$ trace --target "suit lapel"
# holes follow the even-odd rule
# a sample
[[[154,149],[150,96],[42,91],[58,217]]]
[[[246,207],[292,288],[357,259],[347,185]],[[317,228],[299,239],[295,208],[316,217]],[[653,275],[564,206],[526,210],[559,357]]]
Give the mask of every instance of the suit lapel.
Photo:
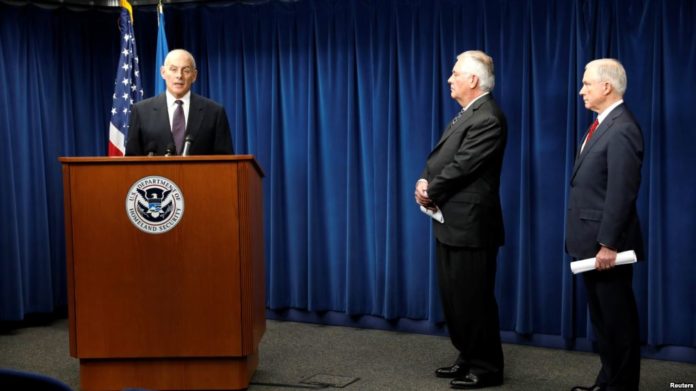
[[[155,119],[155,124],[162,124],[155,127],[159,129],[159,132],[163,133],[167,132],[171,135],[171,123],[169,119],[168,107],[167,106],[166,93],[163,93],[155,98],[156,100],[152,106],[153,116],[151,117]]]
[[[479,109],[482,104],[489,100],[491,95],[489,94],[482,97],[477,101],[463,113],[454,125],[449,126],[447,130],[443,134],[443,135],[437,145],[433,148],[433,152],[439,148],[449,137],[461,129],[465,127],[467,122],[472,116],[475,111]]]
[[[571,177],[571,182],[588,153],[596,144],[609,130],[613,125],[616,120],[624,111],[624,105],[622,104],[614,109],[596,129],[591,139],[586,144],[584,148],[579,153],[574,166],[573,173]],[[588,135],[586,133],[583,139]]]
[[[200,129],[200,126],[203,119],[203,107],[204,109],[203,101],[197,95],[192,92],[191,95],[190,100],[189,117],[187,122],[187,126],[185,134],[188,135],[190,134],[192,129]],[[195,133],[191,136],[195,137]]]

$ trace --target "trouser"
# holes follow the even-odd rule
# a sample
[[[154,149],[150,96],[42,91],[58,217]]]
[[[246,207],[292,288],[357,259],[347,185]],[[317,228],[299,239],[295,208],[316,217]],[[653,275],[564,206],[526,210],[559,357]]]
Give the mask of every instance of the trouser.
[[[498,307],[494,292],[497,254],[499,248],[471,248],[453,247],[437,242],[438,274],[440,292],[444,313],[452,343],[459,352],[458,364],[468,366],[473,373],[502,373],[504,364],[500,337]]]
[[[608,391],[631,391],[638,390],[640,371],[640,350],[639,319],[632,286],[632,265],[622,265],[603,271],[592,271],[584,273],[584,279],[590,316],[597,340],[597,344],[602,366],[595,383]]]

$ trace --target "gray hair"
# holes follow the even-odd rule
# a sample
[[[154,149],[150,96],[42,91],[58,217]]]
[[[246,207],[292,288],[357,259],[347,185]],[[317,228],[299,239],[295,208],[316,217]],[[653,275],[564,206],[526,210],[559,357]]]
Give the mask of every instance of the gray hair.
[[[610,83],[615,91],[621,96],[623,96],[627,87],[627,78],[625,70],[621,63],[618,60],[610,58],[604,58],[591,61],[586,65],[585,69],[593,71],[598,80]]]
[[[485,92],[491,91],[495,85],[495,79],[494,66],[492,58],[482,51],[474,50],[466,51],[458,55],[457,59],[462,61],[462,71],[466,73],[476,75],[479,80],[479,88]]]

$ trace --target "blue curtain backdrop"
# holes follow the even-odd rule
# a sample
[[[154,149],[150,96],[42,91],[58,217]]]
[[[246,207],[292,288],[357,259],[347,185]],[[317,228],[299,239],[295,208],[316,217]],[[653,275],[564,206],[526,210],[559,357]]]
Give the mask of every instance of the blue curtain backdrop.
[[[497,290],[504,341],[587,349],[592,338],[581,280],[570,274],[564,250],[564,213],[569,177],[579,139],[592,119],[578,95],[585,62],[598,57],[618,57],[627,69],[629,83],[625,99],[642,126],[646,143],[639,208],[648,250],[648,261],[635,266],[634,288],[639,304],[642,334],[648,356],[696,361],[696,298],[693,293],[696,216],[696,135],[694,131],[696,94],[696,3],[692,1],[562,1],[304,0],[165,6],[170,48],[185,47],[195,54],[200,74],[194,90],[222,103],[228,110],[237,152],[254,154],[267,174],[264,181],[267,279],[267,305],[271,317],[435,333],[443,333],[430,220],[419,212],[411,194],[428,153],[457,109],[446,82],[458,52],[480,48],[494,57],[497,77],[494,95],[507,115],[510,128],[501,188],[507,243],[500,251]],[[18,320],[33,312],[51,312],[66,305],[62,189],[58,156],[104,155],[118,48],[117,9],[18,6],[0,2],[0,270],[0,320]],[[153,69],[157,29],[155,7],[135,7],[135,29],[142,69]],[[152,74],[142,74],[146,95],[152,94]],[[97,192],[94,207],[116,207],[99,204]]]

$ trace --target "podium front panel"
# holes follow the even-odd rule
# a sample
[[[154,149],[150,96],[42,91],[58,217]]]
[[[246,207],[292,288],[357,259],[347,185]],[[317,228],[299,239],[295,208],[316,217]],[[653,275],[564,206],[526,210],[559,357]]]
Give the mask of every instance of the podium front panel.
[[[228,162],[202,161],[198,162],[132,164],[72,164],[66,177],[66,194],[70,193],[70,226],[79,228],[72,231],[68,246],[72,251],[72,279],[74,286],[74,307],[72,315],[77,338],[75,347],[77,358],[117,357],[193,357],[234,356],[242,354],[242,342],[240,292],[240,255],[238,243],[240,231],[237,164]],[[133,184],[148,176],[164,177],[177,185],[184,199],[184,210],[177,225],[167,232],[156,234],[143,232],[132,223],[126,211],[127,196]]]

